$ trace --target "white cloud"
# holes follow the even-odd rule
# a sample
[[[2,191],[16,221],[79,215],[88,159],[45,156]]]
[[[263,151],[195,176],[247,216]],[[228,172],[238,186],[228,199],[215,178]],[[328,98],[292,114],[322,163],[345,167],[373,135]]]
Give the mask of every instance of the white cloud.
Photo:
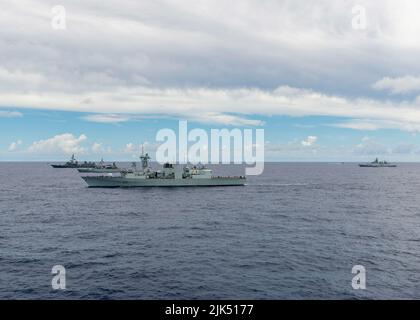
[[[181,110],[178,114],[168,110],[167,117],[177,117],[198,122],[207,123],[243,126],[241,125],[250,126],[259,126],[264,124],[264,121],[249,119],[241,116],[216,112],[208,112],[198,113],[192,113],[185,111],[185,112]],[[145,115],[141,116],[133,114],[93,114],[84,116],[80,119],[91,122],[104,123],[118,123],[155,117],[158,118],[165,116],[163,112],[154,116],[150,114],[147,116]]]
[[[382,128],[381,124],[376,121],[366,120],[353,120],[345,122],[330,125],[335,127],[349,129],[373,131]]]
[[[376,156],[390,154],[390,150],[386,146],[382,144],[377,142],[373,139],[365,137],[366,138],[363,138],[361,143],[356,146],[353,151],[355,154],[359,155],[372,156]]]
[[[22,113],[15,111],[4,111],[0,110],[0,118],[16,118],[24,116],[22,114]]]
[[[357,99],[350,99],[305,89],[285,87],[280,87],[274,90],[263,90],[254,88],[230,89],[211,89],[207,88],[185,89],[162,89],[141,87],[143,88],[115,90],[111,93],[96,93],[95,102],[87,107],[79,102],[79,96],[62,94],[38,95],[33,93],[17,95],[4,94],[0,95],[0,105],[13,103],[17,106],[25,107],[30,100],[32,107],[54,110],[58,109],[85,112],[97,111],[101,112],[155,115],[162,116],[182,117],[203,122],[242,125],[255,125],[262,124],[260,120],[249,119],[250,116],[260,115],[264,116],[277,115],[304,116],[312,115],[317,116],[330,116],[387,121],[403,124],[407,123],[414,128],[420,124],[420,100],[412,101],[392,102],[361,98]]]
[[[12,142],[9,147],[8,150],[8,151],[12,152],[17,150],[18,148],[22,143],[22,141],[20,140],[15,141],[17,142]]]
[[[131,142],[126,144],[122,151],[122,153],[126,155],[130,155],[132,158],[137,159],[141,153],[143,148],[145,153],[154,154],[159,146],[160,146],[160,143],[151,143],[147,141],[142,142],[144,143],[139,144],[131,143]]]
[[[118,114],[94,114],[90,115],[87,115],[82,117],[83,120],[91,122],[104,123],[116,123],[125,122],[130,120],[130,116],[126,116]]]
[[[127,153],[131,153],[129,154],[133,153],[138,152],[138,148],[135,147],[133,143],[130,143],[126,144],[125,148],[125,152]]]
[[[200,114],[198,111],[196,114],[190,114],[186,113],[181,115],[180,116],[186,119],[191,120],[198,122],[207,123],[227,125],[236,126],[259,126],[264,125],[264,122],[260,120],[249,119],[242,116],[235,115],[217,112],[208,112]]]
[[[77,137],[72,134],[68,133],[64,133],[45,140],[34,141],[28,149],[29,152],[34,153],[47,154],[62,153],[66,154],[79,153],[84,153],[86,149],[81,145],[88,138],[83,134]]]
[[[96,154],[101,153],[103,153],[105,149],[104,148],[102,144],[103,143],[99,143],[95,142],[95,144],[94,142],[91,148],[92,152]]]
[[[392,153],[397,154],[409,154],[415,151],[416,147],[414,144],[410,144],[405,143],[401,144],[400,144],[393,148]]]
[[[372,87],[377,90],[385,90],[389,91],[393,94],[403,94],[413,92],[420,92],[420,77],[404,76],[405,77],[392,78],[386,77],[374,83]]]
[[[409,132],[420,132],[420,123],[417,122],[415,118],[413,122],[408,120],[406,121],[378,120],[366,119],[367,120],[360,119],[356,119],[348,121],[330,125],[335,127],[342,128],[367,131],[373,131],[381,129],[397,129]]]
[[[417,14],[420,9],[420,2],[405,0],[398,1],[386,0],[379,2],[363,0],[357,2],[368,10],[368,25],[366,31],[356,31],[351,28],[353,1],[313,0],[275,1],[244,0],[229,2],[220,0],[208,1],[163,0],[155,2],[139,1],[109,0],[105,6],[98,0],[73,2],[67,6],[67,29],[61,33],[51,29],[51,2],[46,0],[29,1],[23,6],[12,0],[2,0],[0,16],[0,107],[7,108],[14,107],[77,111],[95,114],[83,118],[88,121],[115,123],[132,120],[134,116],[154,115],[185,118],[203,122],[239,125],[258,125],[263,123],[255,116],[287,115],[296,116],[313,115],[332,116],[412,123],[414,127],[420,123],[419,101],[393,102],[375,98],[370,85],[385,75],[420,74],[418,59],[420,24]],[[405,92],[416,86],[417,78],[409,79],[405,85],[395,85],[395,78],[390,90]]]
[[[316,142],[319,139],[315,136],[308,136],[306,139],[306,140],[301,141],[302,146],[306,147],[313,146]]]

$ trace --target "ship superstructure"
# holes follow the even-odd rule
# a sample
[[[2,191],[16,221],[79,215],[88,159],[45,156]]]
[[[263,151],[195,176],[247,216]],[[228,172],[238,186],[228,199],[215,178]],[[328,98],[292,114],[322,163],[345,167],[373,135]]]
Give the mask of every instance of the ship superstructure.
[[[178,165],[166,162],[160,170],[153,170],[149,164],[150,157],[147,152],[145,155],[143,151],[140,157],[141,169],[134,166],[132,170],[121,170],[117,176],[111,174],[103,176],[86,176],[82,177],[89,187],[174,187],[217,186],[244,186],[246,181],[246,176],[212,176],[212,170],[202,165],[194,165],[190,166],[184,165]]]
[[[117,173],[121,171],[121,169],[117,167],[116,163],[114,162],[111,164],[106,164],[102,158],[101,161],[93,168],[78,168],[78,171],[81,173]]]

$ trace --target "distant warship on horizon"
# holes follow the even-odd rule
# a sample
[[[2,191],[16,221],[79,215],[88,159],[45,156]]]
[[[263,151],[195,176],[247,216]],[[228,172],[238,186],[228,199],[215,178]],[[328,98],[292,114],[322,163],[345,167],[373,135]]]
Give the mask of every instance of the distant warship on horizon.
[[[70,160],[64,164],[52,164],[50,165],[54,168],[94,168],[96,167],[96,163],[94,162],[87,162],[85,161],[80,163],[75,159],[75,155],[73,154]]]
[[[117,167],[116,163],[114,162],[111,164],[106,164],[102,158],[101,161],[96,165],[92,169],[91,167],[85,168],[87,167],[79,168],[77,169],[79,173],[117,173],[121,171],[121,169]]]
[[[377,157],[374,162],[369,163],[359,164],[359,167],[379,168],[380,167],[397,167],[397,165],[389,163],[386,161],[379,161]]]

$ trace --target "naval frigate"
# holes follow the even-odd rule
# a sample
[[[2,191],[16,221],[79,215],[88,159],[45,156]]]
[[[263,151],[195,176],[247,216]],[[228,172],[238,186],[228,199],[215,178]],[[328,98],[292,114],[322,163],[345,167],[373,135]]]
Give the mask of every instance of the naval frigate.
[[[101,160],[95,167],[91,168],[77,168],[78,172],[83,173],[117,173],[121,171],[122,170],[118,168],[115,162],[114,162],[111,164],[106,164],[102,158]]]
[[[61,169],[66,168],[76,168],[74,169],[81,168],[95,168],[96,166],[97,165],[93,162],[84,162],[80,163],[75,159],[75,155],[73,154],[70,160],[64,164],[51,164],[52,167],[55,168]]]
[[[169,163],[164,164],[162,170],[152,170],[149,165],[150,156],[142,152],[141,158],[141,169],[134,168],[133,170],[121,170],[119,175],[115,176],[111,173],[104,176],[82,176],[82,179],[86,182],[89,187],[103,188],[132,187],[185,187],[208,186],[244,186],[246,181],[246,176],[213,176],[212,171],[201,165],[192,167],[186,166],[176,165]]]
[[[386,161],[379,161],[377,157],[374,162],[369,163],[359,164],[359,167],[370,168],[375,168],[390,167],[394,168],[398,166],[397,165],[389,163]]]

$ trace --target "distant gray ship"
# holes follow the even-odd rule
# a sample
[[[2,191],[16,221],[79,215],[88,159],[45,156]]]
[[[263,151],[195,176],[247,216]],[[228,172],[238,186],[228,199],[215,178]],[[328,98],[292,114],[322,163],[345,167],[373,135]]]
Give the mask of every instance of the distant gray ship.
[[[398,167],[394,164],[392,164],[385,161],[379,161],[377,157],[374,161],[370,163],[360,164],[358,165],[361,167],[377,168],[382,167]]]
[[[208,186],[244,186],[246,181],[246,176],[212,176],[212,170],[208,169],[203,166],[192,166],[192,167],[176,165],[168,163],[164,164],[162,170],[152,170],[149,166],[149,162],[150,158],[148,154],[142,154],[140,158],[142,167],[140,170],[135,169],[131,170],[121,170],[119,176],[112,175],[112,173],[106,176],[83,176],[82,179],[87,183],[89,187],[105,188],[128,187],[185,187]]]
[[[77,161],[76,160],[74,154],[73,154],[70,160],[64,164],[52,164],[50,165],[54,168],[95,168],[96,166],[95,162],[84,162],[80,163]]]
[[[95,167],[91,168],[77,168],[78,172],[83,173],[117,173],[121,171],[121,169],[117,167],[115,162],[114,162],[111,164],[106,164],[102,158],[101,160]]]

